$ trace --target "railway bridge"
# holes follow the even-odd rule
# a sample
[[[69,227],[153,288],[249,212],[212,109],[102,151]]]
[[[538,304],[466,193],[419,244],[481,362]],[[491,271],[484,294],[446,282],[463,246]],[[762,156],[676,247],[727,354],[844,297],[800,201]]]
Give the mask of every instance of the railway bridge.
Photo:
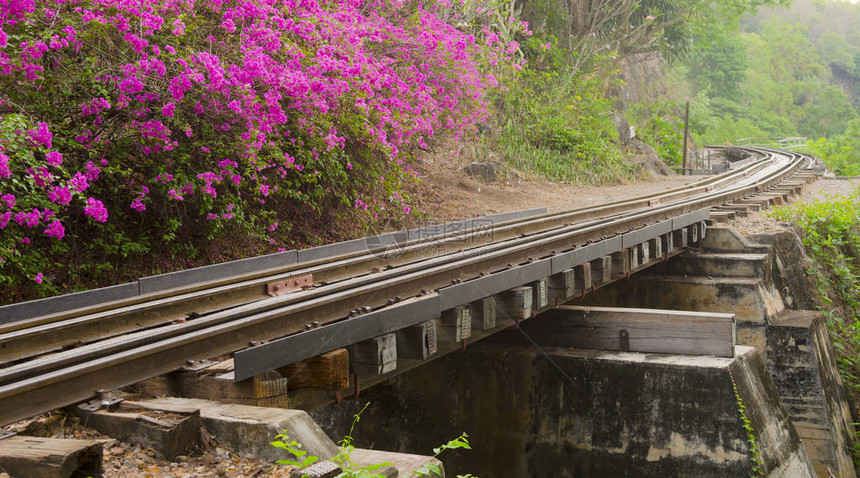
[[[726,173],[659,193],[581,209],[554,212],[538,209],[496,215],[150,277],[114,287],[0,308],[0,425],[70,405],[97,423],[100,408],[115,409],[122,400],[109,391],[131,386],[138,394],[165,395],[249,405],[307,410],[331,434],[345,426],[362,396],[384,405],[370,412],[373,432],[391,449],[434,439],[437,423],[479,429],[477,457],[463,458],[462,468],[477,464],[480,476],[622,476],[637,468],[643,476],[684,473],[710,477],[759,470],[770,476],[812,476],[829,471],[853,474],[844,439],[844,403],[826,366],[804,363],[818,374],[804,379],[830,384],[816,388],[823,402],[804,443],[794,426],[809,410],[802,398],[791,397],[791,361],[813,360],[830,346],[821,340],[822,321],[810,314],[782,314],[760,280],[746,285],[698,284],[683,270],[689,247],[726,248],[737,257],[705,260],[714,277],[739,268],[770,278],[772,248],[750,245],[724,229],[708,227],[744,211],[782,203],[818,176],[813,157],[792,152],[747,146]],[[784,340],[807,341],[806,358],[770,350],[770,336],[780,333]],[[136,405],[177,410],[194,404],[162,399]],[[780,400],[803,401],[788,412]],[[319,455],[333,454],[331,446],[318,445]],[[676,279],[655,280],[668,269]],[[786,330],[769,326],[790,322]],[[619,405],[628,400],[640,409]]]

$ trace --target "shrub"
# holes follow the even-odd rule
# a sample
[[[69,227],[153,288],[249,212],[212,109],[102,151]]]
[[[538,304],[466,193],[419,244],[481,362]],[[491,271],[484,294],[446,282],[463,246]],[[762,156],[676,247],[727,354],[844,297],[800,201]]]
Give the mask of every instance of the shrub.
[[[194,257],[194,245],[228,233],[250,234],[277,247],[273,232],[288,226],[296,210],[308,209],[324,216],[348,205],[370,218],[409,210],[398,193],[399,184],[414,174],[408,165],[409,153],[444,133],[460,138],[486,119],[486,92],[498,82],[482,70],[482,54],[492,49],[491,28],[476,36],[451,26],[462,13],[459,3],[442,7],[433,1],[339,0],[219,0],[195,3],[182,0],[0,0],[0,238],[0,281],[10,284],[44,280],[60,253],[93,255],[109,268],[109,260],[144,253],[160,243],[180,242],[175,252]]]

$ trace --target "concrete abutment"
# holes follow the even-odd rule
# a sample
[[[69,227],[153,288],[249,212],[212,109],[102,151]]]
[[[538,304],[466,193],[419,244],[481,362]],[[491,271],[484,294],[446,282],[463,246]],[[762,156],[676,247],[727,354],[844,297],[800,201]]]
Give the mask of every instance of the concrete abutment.
[[[462,356],[449,356],[368,390],[361,397],[372,404],[364,414],[357,440],[368,437],[376,448],[428,450],[465,430],[470,431],[473,451],[445,456],[447,470],[486,477],[685,476],[709,477],[751,476],[756,465],[770,477],[814,477],[809,459],[771,383],[760,356],[752,347],[738,347],[734,358],[612,352],[483,342],[468,348]],[[339,433],[354,410],[341,406],[321,409],[311,414],[328,432]],[[759,465],[752,461],[751,442],[759,449]],[[739,403],[745,405],[744,414],[740,414]],[[734,383],[741,401],[734,395]]]
[[[628,306],[723,312],[733,311],[736,315],[738,344],[753,346],[761,353],[782,400],[813,461],[818,476],[856,476],[851,453],[856,439],[848,406],[824,318],[819,312],[797,309],[814,307],[813,286],[808,275],[809,262],[796,235],[790,231],[755,235],[749,240],[730,227],[712,227],[698,250],[690,251],[650,271],[597,292],[586,299],[588,304],[603,305],[623,300]]]

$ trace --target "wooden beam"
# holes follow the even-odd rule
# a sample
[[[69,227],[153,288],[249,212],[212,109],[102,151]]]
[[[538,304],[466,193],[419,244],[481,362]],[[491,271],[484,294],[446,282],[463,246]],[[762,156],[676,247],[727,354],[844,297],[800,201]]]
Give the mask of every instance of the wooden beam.
[[[25,436],[14,436],[0,440],[0,470],[16,477],[41,478],[51,478],[81,476],[99,476],[103,473],[102,462],[103,444],[99,441],[89,440],[41,438]]]
[[[697,355],[709,355],[721,357],[733,357],[735,341],[734,324],[734,314],[727,314],[651,309],[591,307],[587,306],[560,306],[544,314],[537,320],[523,324],[524,329],[539,345],[620,351],[624,348],[631,352]],[[627,334],[627,345],[623,348],[622,330]]]
[[[532,308],[539,310],[546,308],[549,304],[548,281],[545,277],[530,284],[533,290]]]
[[[390,372],[396,369],[397,363],[397,355],[396,336],[393,332],[384,335],[360,342],[347,347],[349,355],[350,368],[353,374],[368,375],[379,375]]]
[[[471,306],[472,329],[478,331],[487,331],[495,328],[497,323],[496,314],[496,301],[494,297],[489,297],[473,302]]]
[[[681,228],[683,229],[676,230],[672,232],[673,240],[673,246],[681,248],[687,247],[688,243],[688,233],[687,228]]]
[[[611,281],[612,265],[612,260],[611,256],[604,256],[599,258],[595,259],[590,262],[591,268],[592,281],[594,285],[600,285]]]
[[[417,325],[396,331],[396,342],[398,358],[424,360],[437,352],[437,326],[436,321],[431,320]]]
[[[688,235],[688,244],[694,244],[698,243],[699,239],[699,234],[698,236],[699,230],[698,223],[687,227]]]
[[[649,242],[643,242],[635,247],[638,253],[640,265],[644,265],[649,263],[651,259],[650,251]]]
[[[169,396],[187,398],[197,398],[245,405],[288,408],[288,380],[274,371],[267,371],[245,380],[234,382],[234,361],[230,359],[195,370],[182,370],[145,380],[133,386],[139,392],[155,396]]]
[[[707,225],[705,221],[701,221],[697,224],[699,232],[699,239],[700,241],[704,239],[705,239],[707,232]]]
[[[532,307],[533,293],[531,287],[516,287],[516,288],[506,291],[496,296],[497,310],[496,308],[497,319],[522,320],[530,318],[532,313]]]
[[[658,237],[649,240],[649,246],[651,257],[655,260],[661,260],[663,256],[663,243],[662,238],[658,236]]]
[[[584,295],[585,293],[593,288],[590,263],[585,263],[575,267],[575,284],[577,293]]]
[[[611,254],[612,262],[611,267],[613,279],[622,278],[626,278],[630,272],[631,266],[631,254],[629,249],[625,249]]]
[[[470,337],[472,324],[471,315],[471,307],[467,305],[443,311],[440,320],[438,330],[438,337],[441,342],[446,343],[453,343],[460,342]]]
[[[349,387],[349,353],[344,347],[321,355],[276,369],[279,374],[287,379],[288,389],[293,390],[311,388],[338,391]]]
[[[569,269],[550,276],[548,280],[548,292],[550,301],[554,306],[558,304],[572,298],[581,293],[581,287],[578,291],[576,285],[576,273],[575,269]]]

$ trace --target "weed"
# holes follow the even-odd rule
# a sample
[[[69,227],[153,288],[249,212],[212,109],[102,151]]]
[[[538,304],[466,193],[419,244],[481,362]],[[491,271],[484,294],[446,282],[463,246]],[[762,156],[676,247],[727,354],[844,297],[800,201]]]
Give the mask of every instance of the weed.
[[[749,458],[752,465],[751,470],[754,476],[764,476],[763,464],[752,424],[746,414],[746,409],[742,399],[739,394],[734,378],[730,374],[730,378],[732,383],[733,392],[735,396],[737,408],[743,424],[742,426],[747,434],[747,440],[749,447]]]
[[[364,466],[360,466],[352,461],[351,456],[355,449],[353,435],[356,424],[360,421],[360,417],[370,404],[369,401],[359,412],[355,414],[349,431],[339,443],[339,452],[330,460],[339,466],[342,471],[336,478],[383,478],[382,474],[374,472],[384,467],[391,466],[389,462]],[[270,442],[272,446],[283,449],[293,455],[296,459],[277,460],[276,463],[305,468],[318,461],[319,457],[307,453],[299,442],[290,439],[285,431],[276,436],[276,441]],[[434,450],[434,459],[446,450],[460,448],[471,450],[467,433],[463,434]],[[436,465],[428,462],[413,472],[414,477],[428,477],[441,476],[441,469]],[[477,478],[470,474],[465,475],[457,475],[457,478]]]

